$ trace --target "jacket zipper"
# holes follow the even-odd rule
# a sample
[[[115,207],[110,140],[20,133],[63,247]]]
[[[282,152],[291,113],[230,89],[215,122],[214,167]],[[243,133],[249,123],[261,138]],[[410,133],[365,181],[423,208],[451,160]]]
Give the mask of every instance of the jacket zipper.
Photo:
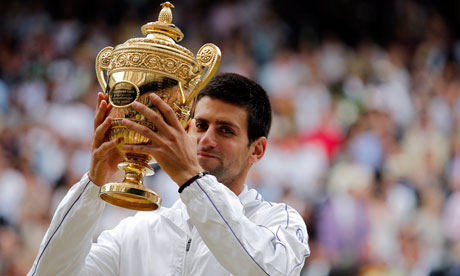
[[[186,245],[186,250],[184,259],[183,270],[183,275],[188,275],[188,272],[186,272],[187,262],[187,256],[190,249],[190,247],[192,239],[190,238],[189,238]]]
[[[192,241],[190,237],[189,239],[186,246],[186,252],[188,252],[190,248],[191,241]]]

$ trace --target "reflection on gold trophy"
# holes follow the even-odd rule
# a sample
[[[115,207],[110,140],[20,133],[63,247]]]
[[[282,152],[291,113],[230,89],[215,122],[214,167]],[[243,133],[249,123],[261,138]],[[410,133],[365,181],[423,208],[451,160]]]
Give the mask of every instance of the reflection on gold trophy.
[[[133,101],[138,101],[155,110],[149,99],[149,94],[154,93],[161,97],[175,112],[184,127],[190,119],[195,97],[198,93],[209,81],[217,70],[221,56],[219,48],[212,44],[206,44],[201,47],[195,58],[189,50],[177,44],[183,37],[183,32],[172,23],[172,15],[171,8],[175,7],[169,2],[161,4],[162,8],[157,21],[148,23],[142,26],[142,32],[146,37],[129,39],[124,43],[115,47],[107,47],[101,50],[96,59],[96,72],[97,78],[103,90],[108,94],[108,98],[113,107],[108,116],[112,118],[112,124],[108,132],[108,139],[113,140],[121,136],[125,144],[132,144],[139,145],[152,143],[149,139],[135,132],[128,129],[121,124],[122,119],[127,118],[155,130],[153,126],[146,118],[131,107]],[[161,198],[153,191],[143,186],[144,176],[155,174],[149,163],[154,161],[151,155],[129,152],[125,152],[127,159],[117,166],[125,172],[124,181],[105,184],[100,190],[100,197],[111,204],[130,209],[139,210],[156,210],[161,204]],[[104,70],[108,76],[106,81]]]

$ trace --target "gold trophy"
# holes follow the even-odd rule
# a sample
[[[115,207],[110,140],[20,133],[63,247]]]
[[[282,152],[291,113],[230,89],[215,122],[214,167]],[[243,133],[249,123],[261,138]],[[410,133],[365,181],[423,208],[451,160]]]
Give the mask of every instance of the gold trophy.
[[[221,55],[219,48],[213,44],[205,44],[199,50],[195,59],[192,52],[176,43],[182,40],[183,34],[179,28],[172,24],[172,15],[171,8],[175,7],[169,2],[161,4],[162,9],[156,22],[151,22],[143,25],[141,29],[145,37],[129,39],[124,43],[115,47],[107,47],[101,50],[96,58],[95,66],[97,78],[102,88],[108,95],[109,102],[113,107],[108,115],[113,120],[107,135],[110,140],[122,137],[125,144],[140,145],[152,143],[149,139],[123,126],[121,120],[126,118],[148,127],[155,131],[154,127],[146,118],[131,107],[133,101],[138,101],[155,110],[149,99],[149,94],[154,93],[161,97],[174,111],[183,126],[187,124],[191,116],[197,94],[210,80],[219,66]],[[114,182],[103,185],[100,190],[100,197],[105,201],[114,205],[135,210],[156,210],[161,204],[161,199],[158,194],[143,185],[144,176],[155,174],[149,163],[155,162],[151,155],[131,152],[125,152],[126,160],[117,166],[124,171],[124,180],[120,182]],[[104,71],[106,71],[107,81],[105,77]]]

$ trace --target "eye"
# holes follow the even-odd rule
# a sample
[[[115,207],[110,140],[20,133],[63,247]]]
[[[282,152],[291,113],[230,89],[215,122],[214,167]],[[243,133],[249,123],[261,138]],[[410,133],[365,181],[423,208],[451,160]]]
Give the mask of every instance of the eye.
[[[208,126],[207,124],[199,122],[197,122],[196,125],[197,130],[199,131],[203,131],[207,130]]]
[[[234,132],[231,128],[227,127],[222,127],[221,129],[220,127],[220,132],[225,135],[233,135],[234,133]]]

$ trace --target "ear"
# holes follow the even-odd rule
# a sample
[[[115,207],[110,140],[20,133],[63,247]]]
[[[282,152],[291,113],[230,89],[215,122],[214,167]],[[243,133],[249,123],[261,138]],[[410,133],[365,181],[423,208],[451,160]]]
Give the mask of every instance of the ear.
[[[249,153],[249,163],[252,164],[257,162],[264,156],[266,149],[266,145],[267,141],[266,137],[260,137],[251,143]]]

